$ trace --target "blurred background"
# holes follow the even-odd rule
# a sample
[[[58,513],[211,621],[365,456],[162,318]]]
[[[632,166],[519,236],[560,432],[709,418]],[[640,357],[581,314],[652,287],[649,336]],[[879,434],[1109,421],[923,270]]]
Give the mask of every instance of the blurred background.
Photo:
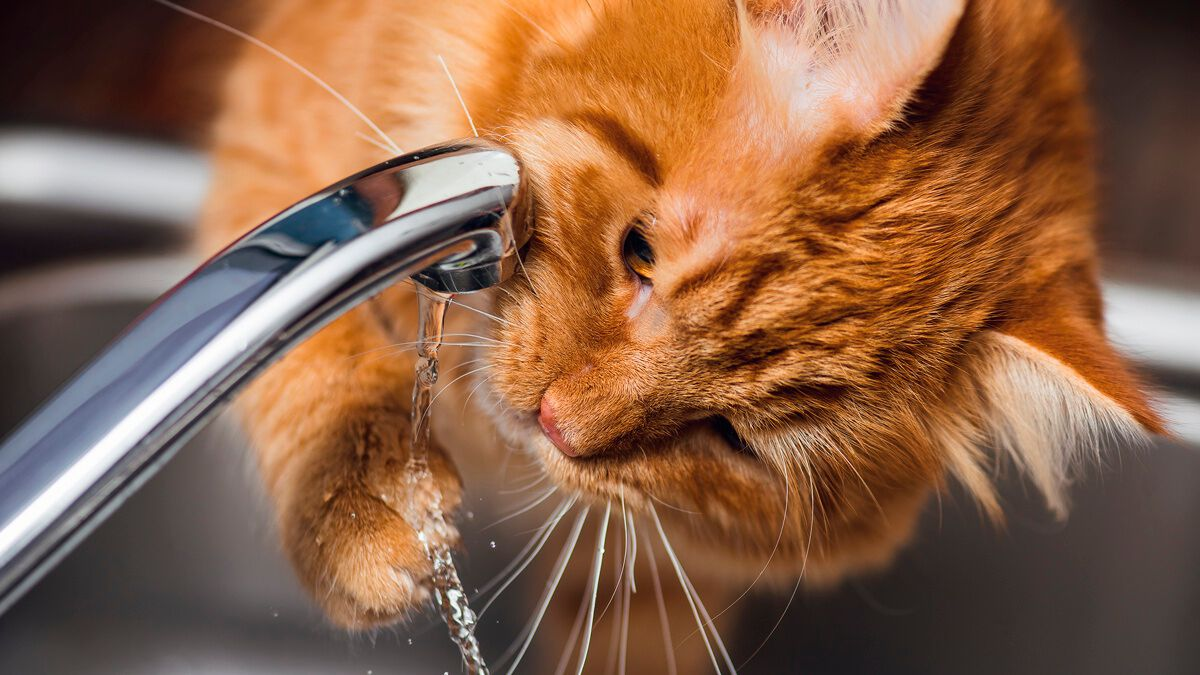
[[[1068,524],[1054,524],[1020,485],[1007,486],[1012,520],[1003,533],[981,523],[964,499],[931,508],[918,541],[891,571],[830,594],[798,596],[773,637],[743,673],[1200,673],[1200,392],[1200,55],[1197,4],[1161,1],[1073,0],[1067,4],[1090,65],[1100,134],[1103,198],[1100,227],[1113,336],[1160,387],[1178,438],[1113,454],[1111,466],[1077,490],[1077,505]],[[6,5],[0,25],[0,374],[0,434],[13,427],[156,296],[196,264],[187,253],[188,230],[203,196],[208,173],[203,148],[223,70],[241,47],[235,39],[147,0],[45,0]],[[197,439],[11,611],[0,618],[0,673],[428,673],[458,663],[442,633],[423,624],[355,638],[326,627],[298,588],[280,554],[237,431],[222,421]],[[785,598],[753,598],[751,616],[730,634],[736,654],[749,656],[783,611]],[[486,579],[517,552],[511,541],[491,548],[484,532],[472,531],[467,576]],[[253,27],[254,13],[243,1],[195,0],[188,6],[241,27]],[[484,644],[506,644],[527,615],[527,601],[514,601],[484,637]],[[480,523],[505,506],[499,502],[478,505]]]

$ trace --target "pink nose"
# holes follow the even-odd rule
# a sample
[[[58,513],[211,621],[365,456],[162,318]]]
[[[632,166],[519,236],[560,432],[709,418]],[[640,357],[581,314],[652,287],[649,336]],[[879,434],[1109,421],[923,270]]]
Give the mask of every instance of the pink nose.
[[[575,457],[579,454],[564,438],[558,426],[554,407],[548,396],[543,396],[540,406],[539,421],[541,427],[548,438],[562,453],[570,457]]]

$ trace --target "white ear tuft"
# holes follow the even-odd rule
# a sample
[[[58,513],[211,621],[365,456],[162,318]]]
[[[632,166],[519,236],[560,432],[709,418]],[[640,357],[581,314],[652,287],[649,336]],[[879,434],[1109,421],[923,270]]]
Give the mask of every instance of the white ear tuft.
[[[746,49],[759,63],[798,121],[828,128],[839,122],[848,122],[855,131],[877,133],[890,125],[913,93],[939,61],[964,11],[965,0],[787,0],[752,3],[749,9],[752,24]]]
[[[1029,477],[1044,496],[1050,509],[1058,516],[1065,516],[1068,506],[1066,490],[1080,461],[1090,453],[1098,460],[1100,449],[1116,440],[1139,441],[1145,438],[1145,431],[1132,414],[1111,398],[1097,389],[1074,370],[1049,354],[1016,337],[997,332],[987,332],[975,344],[973,379],[976,390],[980,430],[996,451],[1003,452]],[[951,466],[970,487],[970,476]]]

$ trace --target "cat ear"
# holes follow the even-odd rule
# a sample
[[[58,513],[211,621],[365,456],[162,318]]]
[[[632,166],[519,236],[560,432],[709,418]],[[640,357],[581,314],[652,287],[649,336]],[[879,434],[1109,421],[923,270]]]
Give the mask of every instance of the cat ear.
[[[1163,423],[1149,403],[1137,378],[1109,344],[1095,322],[1069,315],[1009,324],[981,334],[973,343],[968,361],[976,428],[993,450],[1004,453],[1031,479],[1055,514],[1064,517],[1068,504],[1065,491],[1080,460],[1114,440],[1139,441],[1148,433],[1164,433]],[[997,510],[995,499],[978,468],[951,460],[955,472],[989,510]]]
[[[773,87],[785,98],[793,114],[810,126],[816,120],[827,120],[828,127],[847,122],[854,132],[876,135],[896,121],[907,101],[940,61],[963,13],[966,0],[887,1],[883,0],[746,0],[745,45],[756,55]]]

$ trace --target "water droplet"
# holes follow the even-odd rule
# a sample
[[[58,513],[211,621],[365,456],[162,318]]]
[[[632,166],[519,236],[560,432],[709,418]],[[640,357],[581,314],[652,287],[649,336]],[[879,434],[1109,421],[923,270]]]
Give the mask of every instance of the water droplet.
[[[351,512],[350,514],[350,518],[352,519],[356,519],[356,514],[355,512]]]
[[[473,520],[475,516],[474,512],[472,511],[467,511],[465,515],[468,521],[469,520]]]
[[[413,643],[413,639],[412,638],[408,638],[407,640],[407,644],[410,645],[414,644]]]
[[[497,545],[495,541],[494,540],[490,542],[490,548],[495,549],[496,549]]]
[[[272,618],[278,618],[279,616],[279,612],[277,611],[273,611],[271,612]]]

